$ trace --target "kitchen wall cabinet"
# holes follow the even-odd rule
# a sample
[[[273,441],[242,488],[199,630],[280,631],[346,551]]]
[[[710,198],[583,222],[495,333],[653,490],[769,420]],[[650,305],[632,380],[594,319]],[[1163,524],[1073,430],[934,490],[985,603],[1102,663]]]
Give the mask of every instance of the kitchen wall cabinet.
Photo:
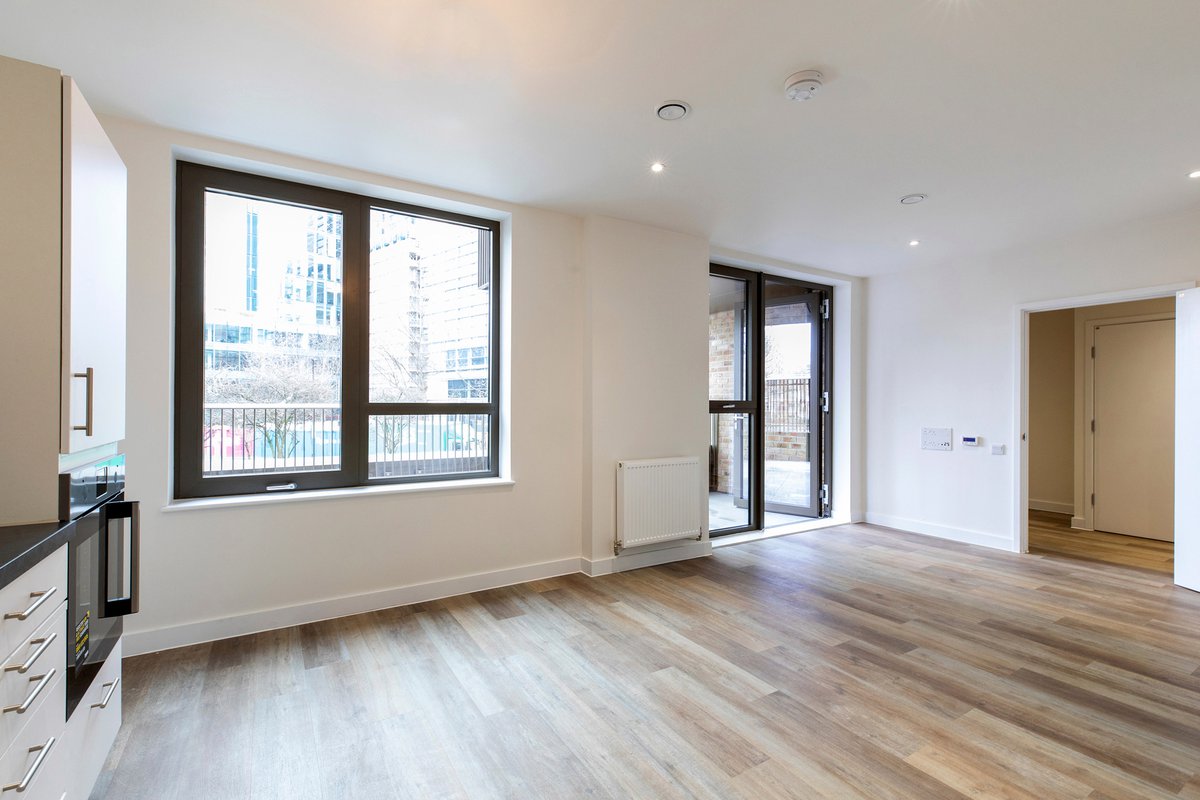
[[[71,453],[124,439],[125,405],[126,270],[126,167],[72,79],[63,77],[62,234],[62,414],[61,453]]]
[[[124,437],[125,349],[125,253],[126,219],[125,168],[77,87],[56,69],[0,57],[0,107],[10,111],[0,116],[0,260],[0,278],[10,290],[0,322],[0,482],[6,491],[0,506],[0,526],[57,520],[58,456],[115,442]],[[90,432],[88,406],[89,389],[91,397]]]

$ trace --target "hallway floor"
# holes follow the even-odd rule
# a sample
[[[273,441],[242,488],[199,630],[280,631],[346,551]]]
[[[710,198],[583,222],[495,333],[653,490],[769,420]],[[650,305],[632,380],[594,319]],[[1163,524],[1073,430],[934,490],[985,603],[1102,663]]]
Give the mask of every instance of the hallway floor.
[[[1173,573],[1174,543],[1104,532],[1071,529],[1069,515],[1038,511],[1029,511],[1029,552],[1038,554],[1088,560],[1133,567],[1167,573]]]

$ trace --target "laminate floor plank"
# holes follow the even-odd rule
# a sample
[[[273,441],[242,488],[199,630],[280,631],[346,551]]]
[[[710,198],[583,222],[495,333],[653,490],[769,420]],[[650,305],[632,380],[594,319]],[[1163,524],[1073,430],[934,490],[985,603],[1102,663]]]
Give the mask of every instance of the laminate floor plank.
[[[572,575],[127,659],[123,683],[125,722],[91,800],[488,800],[492,798],[637,800],[958,800],[963,797],[1005,800],[1200,800],[1200,595],[1170,585],[1169,557],[1159,545],[1099,537],[1089,543],[1051,517],[1031,523],[1031,555],[1016,555],[864,525],[845,526],[718,549],[712,557],[596,578]]]

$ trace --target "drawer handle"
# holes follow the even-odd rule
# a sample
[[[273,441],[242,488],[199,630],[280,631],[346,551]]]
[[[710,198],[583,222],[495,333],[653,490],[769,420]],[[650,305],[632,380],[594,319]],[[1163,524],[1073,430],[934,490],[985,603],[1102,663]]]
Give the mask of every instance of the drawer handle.
[[[4,672],[16,671],[19,674],[25,674],[57,638],[57,633],[50,633],[49,636],[38,639],[31,640],[29,644],[35,644],[39,645],[24,663],[20,664],[9,664],[4,667]]]
[[[56,673],[56,669],[52,668],[46,674],[29,679],[37,682],[36,686],[21,704],[3,708],[3,713],[15,712],[19,714],[25,713],[43,690],[47,686],[51,683]]]
[[[23,792],[27,789],[39,770],[48,754],[55,743],[56,738],[52,736],[43,744],[29,748],[28,753],[38,752],[38,755],[35,760],[19,783],[6,785],[2,787],[2,791],[16,790],[18,793]]]
[[[30,593],[30,597],[35,599],[23,612],[9,612],[4,615],[5,620],[11,619],[24,620],[28,619],[32,614],[56,592],[56,587],[53,587],[48,590],[33,592]]]
[[[98,703],[92,704],[91,708],[96,708],[103,709],[107,708],[121,679],[118,677],[112,682],[103,685],[108,688],[102,700]]]

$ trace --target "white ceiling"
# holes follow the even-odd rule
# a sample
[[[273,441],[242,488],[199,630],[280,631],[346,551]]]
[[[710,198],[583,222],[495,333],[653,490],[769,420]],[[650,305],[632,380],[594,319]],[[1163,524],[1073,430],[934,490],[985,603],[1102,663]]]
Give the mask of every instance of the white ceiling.
[[[716,245],[851,274],[867,275],[988,253],[1022,243],[1200,205],[1200,181],[1184,177],[1200,165],[1200,3],[1195,0],[393,0],[206,0],[190,3],[143,0],[11,0],[0,19],[0,53],[61,68],[75,77],[97,110],[518,203],[626,218],[706,236]],[[793,71],[815,67],[827,73],[825,89],[807,104],[784,99],[782,81]],[[667,98],[688,100],[695,112],[682,122],[661,122],[652,111]],[[912,191],[930,194],[925,204],[902,208],[897,198]],[[668,164],[660,176],[647,170],[654,159]]]

